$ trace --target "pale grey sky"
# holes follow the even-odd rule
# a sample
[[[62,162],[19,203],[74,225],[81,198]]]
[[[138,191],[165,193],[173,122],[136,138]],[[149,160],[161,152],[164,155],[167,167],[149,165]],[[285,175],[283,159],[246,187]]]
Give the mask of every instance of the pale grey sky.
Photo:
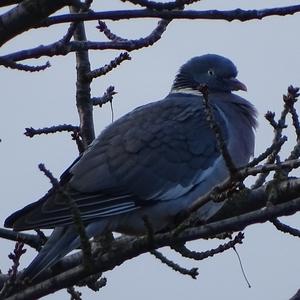
[[[290,84],[300,85],[299,71],[300,67],[300,44],[297,30],[300,22],[300,13],[293,16],[267,18],[261,21],[256,20],[244,23],[219,21],[173,21],[161,40],[153,46],[131,54],[133,60],[125,63],[105,77],[93,82],[93,96],[101,95],[109,85],[115,85],[117,93],[114,99],[115,118],[122,115],[139,105],[163,98],[168,92],[178,68],[191,57],[207,53],[221,54],[233,60],[239,71],[239,79],[248,86],[248,92],[240,94],[252,102],[259,111],[259,126],[256,136],[256,154],[262,152],[272,142],[272,131],[262,116],[269,109],[279,114],[282,107],[282,95]],[[119,298],[135,300],[166,299],[180,300],[184,297],[190,299],[270,299],[274,300],[289,299],[300,286],[298,276],[300,269],[299,257],[300,241],[278,232],[269,224],[251,226],[245,230],[246,237],[243,245],[237,247],[252,288],[248,288],[242,276],[236,256],[232,250],[201,262],[194,262],[182,259],[170,251],[163,251],[184,266],[199,267],[200,275],[196,281],[172,271],[148,254],[127,262],[113,271],[105,273],[109,283],[97,294],[83,288],[83,299],[101,299],[110,300]],[[0,136],[2,140],[0,161],[1,197],[2,201],[0,215],[1,223],[12,212],[37,199],[50,188],[49,181],[38,171],[37,164],[43,162],[57,177],[77,156],[76,148],[68,134],[60,134],[30,138],[23,136],[24,128],[32,126],[36,128],[65,123],[78,124],[78,118],[75,105],[75,78],[74,57],[71,53],[66,57],[50,58],[52,67],[44,72],[32,74],[1,68],[1,89]],[[1,49],[0,55],[26,48],[55,41],[63,35],[66,27],[62,25],[45,30],[32,30],[10,42]],[[267,1],[255,0],[250,1],[234,0],[204,0],[190,7],[196,9],[206,9],[261,8],[296,4],[297,1],[271,0]],[[107,23],[118,34],[129,38],[147,35],[156,24],[155,19]],[[98,134],[110,122],[110,106],[95,110],[95,127]],[[118,52],[103,51],[90,54],[93,68],[100,67],[112,59]],[[0,239],[1,259],[0,267],[3,273],[9,268],[10,262],[5,257],[13,248],[13,243]],[[132,6],[115,0],[94,1],[101,10],[128,8]],[[219,243],[202,241],[190,243],[193,249],[206,250]],[[96,23],[89,23],[88,36],[93,40],[104,39],[95,28]],[[35,254],[29,250],[22,260],[22,267],[26,266]],[[285,220],[291,224],[300,227],[299,214]],[[67,292],[63,291],[45,299],[68,298]],[[294,134],[289,131],[290,146],[294,141]],[[39,62],[45,62],[49,58],[41,58]]]

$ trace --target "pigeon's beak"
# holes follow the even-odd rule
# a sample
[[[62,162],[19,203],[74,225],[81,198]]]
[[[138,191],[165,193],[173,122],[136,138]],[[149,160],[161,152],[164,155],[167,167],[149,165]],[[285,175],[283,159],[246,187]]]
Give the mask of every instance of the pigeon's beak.
[[[240,90],[245,91],[247,91],[247,89],[246,85],[241,82],[235,78],[231,77],[233,78],[230,78],[226,80],[228,85],[230,88],[230,90],[236,91]]]

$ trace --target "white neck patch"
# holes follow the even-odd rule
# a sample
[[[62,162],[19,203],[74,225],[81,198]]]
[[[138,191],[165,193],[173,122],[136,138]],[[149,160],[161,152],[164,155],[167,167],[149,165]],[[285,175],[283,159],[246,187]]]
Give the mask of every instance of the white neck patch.
[[[202,96],[202,93],[200,91],[192,89],[193,88],[181,88],[183,89],[179,88],[180,89],[173,88],[175,89],[171,89],[170,94],[179,93],[187,94],[191,95]]]

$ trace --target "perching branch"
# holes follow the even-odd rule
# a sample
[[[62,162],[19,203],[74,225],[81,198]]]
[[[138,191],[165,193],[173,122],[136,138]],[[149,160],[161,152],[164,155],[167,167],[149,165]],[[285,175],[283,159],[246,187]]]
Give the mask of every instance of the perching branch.
[[[149,243],[148,237],[132,238],[120,239],[113,242],[110,251],[103,253],[95,258],[93,272],[98,273],[113,269],[125,261],[144,253],[150,251],[152,247],[158,248],[170,245],[176,243],[183,243],[187,241],[210,237],[210,236],[226,232],[240,231],[250,224],[265,222],[275,217],[292,214],[300,209],[300,198],[297,198],[282,204],[257,210],[238,216],[236,216],[197,227],[193,227],[185,229],[179,233],[174,231],[154,235],[154,243]],[[9,300],[16,299],[29,299],[41,297],[47,294],[75,284],[80,278],[90,275],[83,266],[79,265],[53,277],[50,270],[46,270],[48,279],[42,282],[29,287],[22,291],[22,294],[17,294],[9,298]],[[74,258],[80,261],[78,255],[74,254]],[[65,259],[71,260],[72,256]]]

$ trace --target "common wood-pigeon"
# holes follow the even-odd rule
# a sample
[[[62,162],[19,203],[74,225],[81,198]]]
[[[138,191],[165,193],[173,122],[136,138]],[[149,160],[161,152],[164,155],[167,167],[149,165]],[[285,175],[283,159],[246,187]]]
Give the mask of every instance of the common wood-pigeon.
[[[170,92],[164,99],[141,106],[125,115],[110,125],[97,137],[83,154],[62,174],[60,183],[63,193],[51,190],[41,199],[16,212],[6,219],[5,226],[18,231],[45,228],[54,228],[53,233],[41,251],[25,271],[26,276],[33,278],[46,268],[51,266],[72,250],[80,246],[80,240],[73,222],[72,214],[64,195],[68,195],[76,204],[80,212],[82,221],[85,225],[86,233],[89,238],[110,231],[134,235],[146,234],[145,216],[155,233],[172,224],[177,214],[185,210],[198,198],[226,179],[229,173],[218,147],[215,135],[208,123],[205,113],[202,95],[199,91],[199,85],[207,85],[210,100],[216,122],[219,126],[235,165],[240,167],[246,164],[254,151],[254,130],[256,126],[256,109],[247,101],[231,91],[246,90],[246,86],[236,79],[237,69],[229,59],[215,54],[209,54],[193,58],[181,67],[175,79]],[[200,209],[199,217],[205,220],[218,210],[219,204],[209,203]]]

